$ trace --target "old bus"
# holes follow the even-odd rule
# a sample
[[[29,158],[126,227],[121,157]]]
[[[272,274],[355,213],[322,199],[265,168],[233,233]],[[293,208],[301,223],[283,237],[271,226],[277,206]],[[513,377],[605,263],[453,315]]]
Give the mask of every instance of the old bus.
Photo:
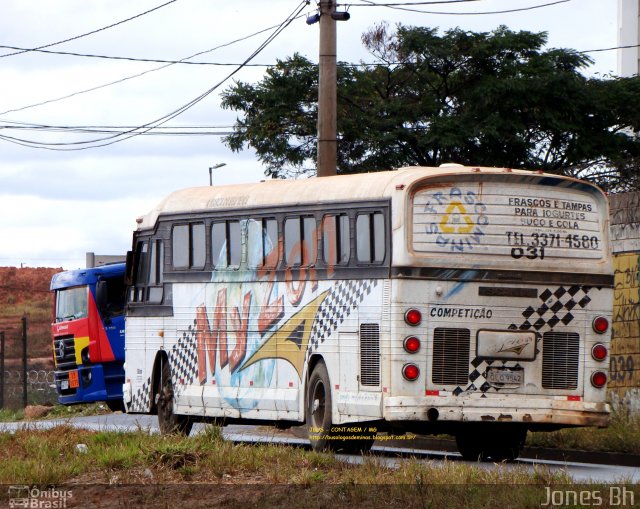
[[[363,451],[371,447],[375,433],[453,434],[463,458],[503,460],[516,458],[528,430],[551,430],[567,426],[607,425],[609,408],[605,400],[612,305],[612,266],[608,238],[608,207],[604,194],[589,183],[539,172],[452,166],[436,168],[413,167],[395,171],[292,181],[272,181],[243,185],[193,188],[174,192],[138,222],[129,259],[124,400],[129,412],[157,413],[161,431],[188,431],[193,421],[272,423],[283,427],[306,424],[313,448]]]

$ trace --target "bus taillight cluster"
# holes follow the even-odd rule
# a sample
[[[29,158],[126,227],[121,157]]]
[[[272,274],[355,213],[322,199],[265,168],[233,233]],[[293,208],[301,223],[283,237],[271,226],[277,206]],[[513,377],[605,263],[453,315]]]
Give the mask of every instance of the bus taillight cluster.
[[[608,354],[608,349],[603,343],[596,343],[591,350],[591,355],[594,360],[601,362],[607,358]],[[609,321],[606,317],[598,316],[592,321],[592,327],[595,332],[599,334],[605,334],[609,329]],[[592,385],[596,388],[601,388],[605,386],[607,382],[607,374],[603,371],[596,371],[592,373],[590,380]]]
[[[405,379],[409,381],[414,381],[420,376],[420,368],[414,363],[406,363],[402,369],[402,374]],[[406,311],[404,315],[404,319],[407,324],[413,327],[420,325],[422,318],[422,314],[419,310],[412,308]],[[412,335],[405,338],[403,344],[404,349],[407,353],[414,354],[420,350],[421,342],[418,337]]]

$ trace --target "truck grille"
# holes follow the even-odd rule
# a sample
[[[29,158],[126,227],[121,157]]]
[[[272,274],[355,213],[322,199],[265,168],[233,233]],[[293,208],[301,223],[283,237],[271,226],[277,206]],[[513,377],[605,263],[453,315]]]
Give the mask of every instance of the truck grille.
[[[76,362],[74,336],[62,336],[64,337],[59,337],[54,340],[54,351],[57,369],[57,370],[64,371],[74,369],[77,367]]]
[[[380,337],[379,328],[379,324],[375,323],[367,324],[360,324],[360,383],[364,386],[378,386],[380,383],[380,352],[379,343]]]
[[[543,346],[542,386],[546,389],[576,389],[578,384],[579,352],[579,348],[580,338],[578,333],[560,332],[546,332],[543,336],[542,348]]]
[[[455,385],[463,385],[468,382],[469,368],[470,344],[470,329],[444,328],[434,328],[433,354],[432,373],[432,380],[434,384]]]

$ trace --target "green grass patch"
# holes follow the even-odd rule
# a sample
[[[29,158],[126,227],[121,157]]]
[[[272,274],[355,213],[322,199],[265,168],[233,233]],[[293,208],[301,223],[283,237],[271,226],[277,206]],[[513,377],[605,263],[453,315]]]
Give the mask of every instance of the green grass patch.
[[[11,422],[20,421],[24,419],[24,410],[13,410],[6,408],[0,408],[0,422]]]

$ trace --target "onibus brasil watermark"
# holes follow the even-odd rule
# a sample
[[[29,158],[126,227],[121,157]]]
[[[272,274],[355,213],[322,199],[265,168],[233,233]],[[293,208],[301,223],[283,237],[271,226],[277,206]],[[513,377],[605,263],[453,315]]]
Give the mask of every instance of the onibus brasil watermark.
[[[54,487],[42,487],[23,485],[13,485],[8,488],[9,504],[10,508],[56,509],[63,509],[67,507],[67,501],[73,498],[72,490],[59,489]]]

